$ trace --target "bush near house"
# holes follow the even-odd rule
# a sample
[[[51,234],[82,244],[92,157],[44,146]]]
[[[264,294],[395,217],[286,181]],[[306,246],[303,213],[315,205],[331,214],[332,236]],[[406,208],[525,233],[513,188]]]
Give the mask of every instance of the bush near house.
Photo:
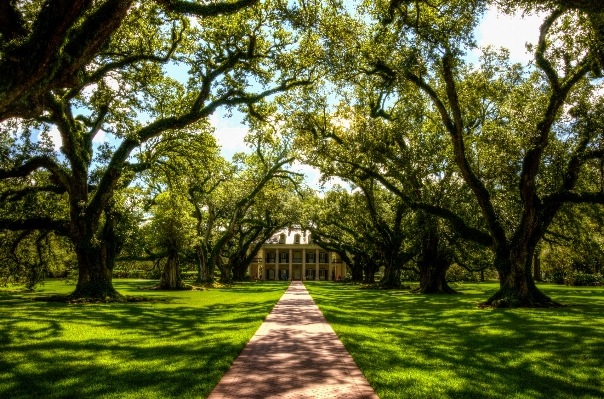
[[[578,272],[576,272],[567,277],[564,278],[564,283],[569,286],[599,286],[604,284],[604,280],[602,274],[593,274]]]

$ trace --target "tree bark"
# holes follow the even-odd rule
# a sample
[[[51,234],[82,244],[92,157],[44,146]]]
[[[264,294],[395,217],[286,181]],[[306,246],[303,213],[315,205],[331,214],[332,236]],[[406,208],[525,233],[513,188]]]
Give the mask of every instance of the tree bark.
[[[105,300],[110,299],[118,299],[123,297],[115,289],[112,284],[112,273],[114,266],[115,258],[111,254],[106,243],[101,241],[95,240],[92,236],[85,239],[81,239],[74,243],[76,253],[78,262],[78,281],[75,289],[69,296],[69,298],[84,298],[101,299]]]
[[[168,255],[166,263],[157,288],[164,290],[178,290],[185,289],[186,285],[181,278],[180,273],[179,261],[178,252],[172,248],[168,253]]]
[[[446,274],[452,263],[440,259],[431,263],[422,265],[420,267],[420,286],[416,291],[423,294],[456,294],[459,293],[449,286],[446,280]]]
[[[427,233],[422,241],[422,252],[418,264],[420,271],[420,285],[415,291],[424,294],[456,294],[457,292],[447,285],[446,274],[451,265],[445,254],[440,247],[441,246],[437,228],[433,228]]]
[[[384,273],[380,282],[381,286],[385,288],[398,288],[401,286],[400,277],[400,270],[397,270],[395,266],[396,266],[394,261],[390,260],[385,266]]]
[[[230,284],[233,280],[232,275],[232,271],[230,266],[228,263],[225,265],[220,257],[217,257],[215,263],[218,263],[218,265],[220,272],[220,277],[219,282],[223,284]]]
[[[540,259],[537,253],[536,255],[535,253],[533,262],[534,280],[537,281],[542,281],[541,274],[541,268]]]
[[[378,267],[376,261],[371,257],[367,255],[363,261],[364,276],[364,280],[363,281],[367,284],[373,284],[375,281],[375,273],[378,269]]]
[[[495,262],[500,278],[500,289],[486,301],[484,305],[496,307],[560,307],[561,305],[542,293],[535,285],[532,274],[532,259],[535,248],[526,248],[515,251],[511,251],[509,255],[501,254],[495,258]]]
[[[359,282],[363,281],[363,269],[360,267],[356,265],[347,265],[350,267],[351,271],[351,277],[352,281]]]
[[[233,281],[244,281],[246,280],[246,276],[247,266],[245,267],[233,267]]]
[[[355,255],[353,258],[352,262],[348,264],[351,270],[351,277],[352,281],[359,282],[363,281],[363,266],[364,260],[361,255]]]

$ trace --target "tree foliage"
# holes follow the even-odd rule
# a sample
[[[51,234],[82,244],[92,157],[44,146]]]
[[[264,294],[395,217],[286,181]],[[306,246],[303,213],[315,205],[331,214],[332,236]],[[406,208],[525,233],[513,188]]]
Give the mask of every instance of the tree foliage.
[[[30,230],[51,230],[70,239],[78,256],[79,279],[74,296],[119,297],[111,285],[111,273],[118,250],[115,239],[117,218],[114,211],[114,192],[131,184],[137,174],[152,166],[144,159],[136,163],[132,156],[134,150],[153,140],[170,140],[171,131],[203,129],[203,120],[220,107],[243,107],[253,113],[253,105],[274,94],[308,83],[314,72],[303,53],[307,48],[295,47],[301,36],[287,26],[279,16],[279,3],[265,2],[254,7],[242,8],[252,2],[243,1],[227,5],[196,5],[185,2],[165,2],[137,4],[122,1],[97,3],[87,2],[88,8],[68,2],[47,1],[27,3],[3,2],[3,8],[28,13],[30,35],[23,41],[5,29],[2,39],[11,41],[3,49],[1,62],[4,96],[3,119],[15,116],[4,124],[8,137],[21,136],[20,150],[7,149],[0,172],[0,179],[15,188],[15,195],[36,191],[48,195],[67,195],[68,211],[57,215],[42,214],[35,217],[14,213],[0,221],[0,228],[17,231]],[[28,43],[41,48],[36,52],[33,48],[24,63],[31,63],[42,72],[11,73],[10,68],[20,57],[12,55],[11,44],[24,52]],[[36,131],[56,129],[61,136],[61,153],[57,154],[32,136]],[[189,81],[184,85],[164,74],[163,68],[167,63],[187,65]],[[100,132],[111,134],[119,141],[116,148],[103,147],[95,151],[93,143]],[[38,171],[45,173],[50,184],[42,186],[27,178]],[[88,46],[82,35],[95,35],[102,43]],[[216,17],[200,19],[193,24],[181,13]],[[76,83],[62,83],[66,76],[79,77]],[[104,36],[93,27],[94,23],[102,25]],[[43,31],[50,37],[48,44],[40,36]],[[47,28],[57,36],[57,44],[52,37]],[[29,71],[24,65],[19,70]]]

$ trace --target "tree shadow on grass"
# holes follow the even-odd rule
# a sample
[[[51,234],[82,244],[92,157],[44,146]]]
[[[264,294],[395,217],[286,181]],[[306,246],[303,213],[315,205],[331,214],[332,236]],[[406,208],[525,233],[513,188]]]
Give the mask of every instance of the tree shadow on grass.
[[[256,290],[245,291],[245,287],[239,295],[225,295],[221,292],[216,294],[224,303],[203,304],[205,292],[190,293],[191,297],[176,297],[166,303],[126,303],[77,305],[33,302],[23,298],[8,300],[0,306],[3,319],[0,332],[0,397],[14,398],[117,397],[205,397],[228,369],[275,303],[277,299],[267,299]],[[129,283],[128,289],[134,289],[137,283]]]
[[[485,398],[523,397],[530,398],[604,398],[604,326],[601,322],[604,312],[604,304],[597,299],[602,291],[596,291],[596,300],[589,300],[584,291],[580,303],[560,309],[497,309],[485,310],[477,309],[474,303],[484,298],[484,293],[469,294],[458,296],[395,295],[391,292],[344,289],[322,286],[314,286],[311,293],[353,357],[380,397]],[[581,293],[559,290],[554,292],[563,299]]]

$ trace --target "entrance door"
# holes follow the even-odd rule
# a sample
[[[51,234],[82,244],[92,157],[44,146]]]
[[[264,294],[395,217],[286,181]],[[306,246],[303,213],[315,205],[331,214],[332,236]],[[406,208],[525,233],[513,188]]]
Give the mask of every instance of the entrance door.
[[[275,271],[274,269],[270,269],[267,271],[268,275],[267,280],[274,280],[275,275]]]
[[[296,280],[300,280],[301,278],[301,270],[299,269],[294,269],[293,272],[293,279]]]
[[[288,269],[283,268],[279,270],[279,280],[288,280],[289,278],[288,273],[289,275]]]

